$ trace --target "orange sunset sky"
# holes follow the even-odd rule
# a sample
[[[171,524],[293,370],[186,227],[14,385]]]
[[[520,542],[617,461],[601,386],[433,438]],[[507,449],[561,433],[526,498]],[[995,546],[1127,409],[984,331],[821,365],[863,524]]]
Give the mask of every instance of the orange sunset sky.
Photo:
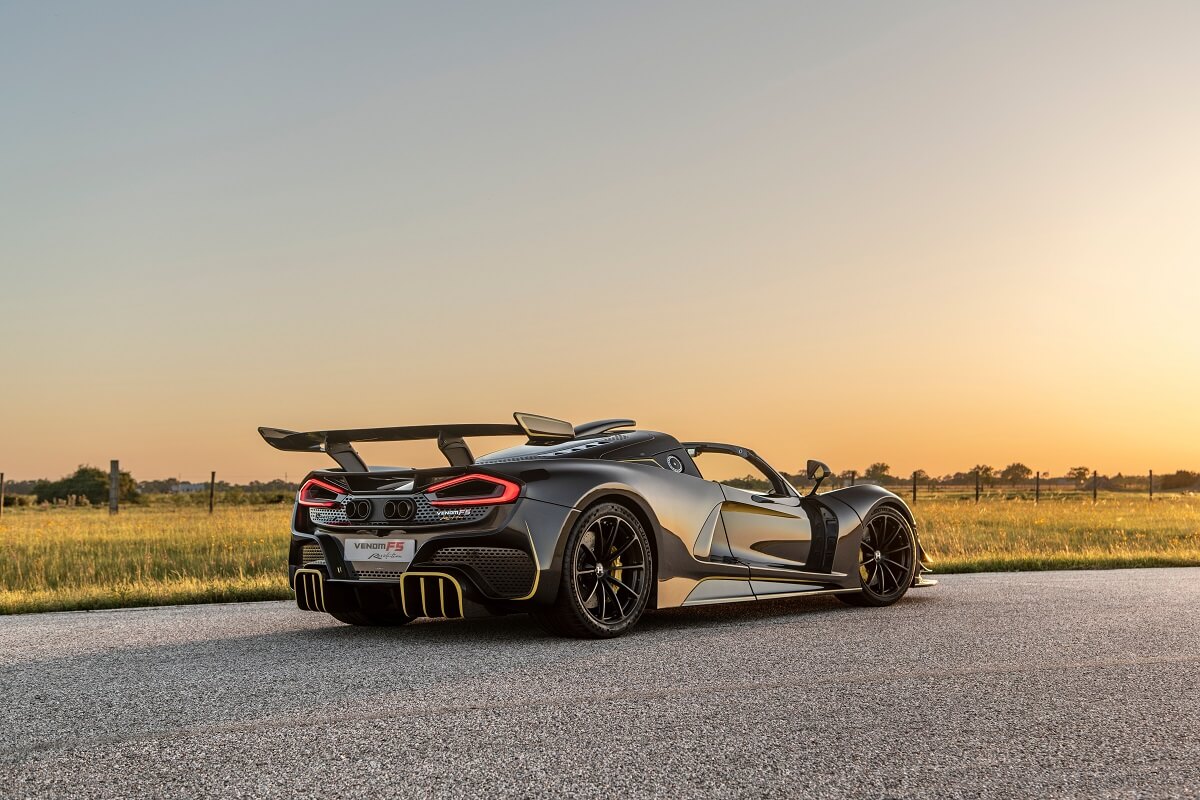
[[[270,479],[332,462],[268,449],[254,427],[316,428],[507,420],[518,409],[575,420],[625,415],[682,437],[745,443],[786,471],[818,456],[840,471],[883,459],[900,475],[919,467],[935,474],[1018,461],[1058,474],[1079,463],[1110,473],[1200,469],[1200,10],[1196,2],[476,4],[128,3],[0,5],[0,469],[12,479],[53,477],[116,457],[138,477]],[[432,446],[367,449],[389,463],[438,463]]]

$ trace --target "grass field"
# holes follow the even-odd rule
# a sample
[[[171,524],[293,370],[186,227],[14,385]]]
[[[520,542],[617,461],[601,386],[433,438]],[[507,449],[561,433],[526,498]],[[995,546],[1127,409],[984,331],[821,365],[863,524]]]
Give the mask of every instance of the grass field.
[[[274,505],[221,508],[212,516],[198,508],[129,507],[113,519],[99,509],[6,509],[0,523],[0,613],[289,598],[285,567],[290,507]],[[1200,497],[1171,496],[1154,499],[1104,494],[1098,503],[1073,495],[1036,504],[1021,500],[987,500],[977,505],[967,499],[948,498],[922,499],[914,506],[924,543],[938,572],[1200,565]]]

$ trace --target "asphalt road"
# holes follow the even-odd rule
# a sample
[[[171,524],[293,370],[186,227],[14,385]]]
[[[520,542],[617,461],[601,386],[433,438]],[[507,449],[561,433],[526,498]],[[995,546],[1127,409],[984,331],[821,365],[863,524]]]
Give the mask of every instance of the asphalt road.
[[[546,796],[551,797],[1200,797],[1200,569],[951,575],[889,609],[853,609],[822,597],[653,613],[632,636],[605,642],[549,639],[523,617],[419,624],[388,630],[353,629],[282,602],[0,617],[0,797]]]

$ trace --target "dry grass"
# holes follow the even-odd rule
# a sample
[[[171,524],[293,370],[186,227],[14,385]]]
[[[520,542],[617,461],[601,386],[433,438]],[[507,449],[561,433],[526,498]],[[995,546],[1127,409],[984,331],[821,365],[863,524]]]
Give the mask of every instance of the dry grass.
[[[155,507],[126,509],[114,519],[98,509],[6,509],[0,524],[0,613],[286,598],[290,596],[285,576],[289,507],[276,505],[223,508],[210,517],[203,509]],[[1074,496],[1036,504],[1026,500],[990,500],[976,505],[968,499],[921,498],[914,508],[925,544],[938,572],[1200,565],[1200,497],[1163,497],[1151,503],[1144,498],[1109,495],[1093,506],[1089,498]]]
[[[101,509],[6,509],[0,524],[0,613],[279,598],[289,597],[286,569],[290,506],[272,506],[220,508],[213,516],[194,508],[128,508],[112,519]]]
[[[933,557],[936,571],[947,572],[1200,565],[1200,496],[1166,496],[1150,501],[1146,498],[1103,494],[1094,506],[1089,497],[1070,496],[1035,504],[1030,500],[1006,500],[975,503],[968,499],[919,499],[914,509],[926,548]]]

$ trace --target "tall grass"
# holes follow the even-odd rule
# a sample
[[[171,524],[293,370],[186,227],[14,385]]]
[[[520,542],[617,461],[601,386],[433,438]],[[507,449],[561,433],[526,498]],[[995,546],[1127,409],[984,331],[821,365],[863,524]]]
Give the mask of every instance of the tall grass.
[[[935,569],[942,572],[1200,565],[1200,496],[1174,496],[1150,499],[1103,493],[1094,505],[1089,497],[1068,496],[1039,503],[1023,499],[974,502],[969,499],[920,499],[913,506],[925,547],[933,558]]]
[[[196,508],[126,508],[114,517],[98,509],[6,509],[0,524],[0,614],[53,609],[82,609],[193,602],[282,598],[289,596],[286,573],[290,507],[274,505],[218,509],[213,515]]]
[[[281,505],[221,507],[211,517],[203,508],[129,507],[113,518],[102,509],[6,509],[0,521],[0,613],[281,598],[290,597],[286,579],[289,507]],[[1200,565],[1200,497],[1179,496],[1154,499],[1104,493],[1094,506],[1088,498],[1066,497],[1035,505],[1031,500],[986,500],[976,505],[972,500],[922,496],[913,507],[924,543],[937,572]]]

